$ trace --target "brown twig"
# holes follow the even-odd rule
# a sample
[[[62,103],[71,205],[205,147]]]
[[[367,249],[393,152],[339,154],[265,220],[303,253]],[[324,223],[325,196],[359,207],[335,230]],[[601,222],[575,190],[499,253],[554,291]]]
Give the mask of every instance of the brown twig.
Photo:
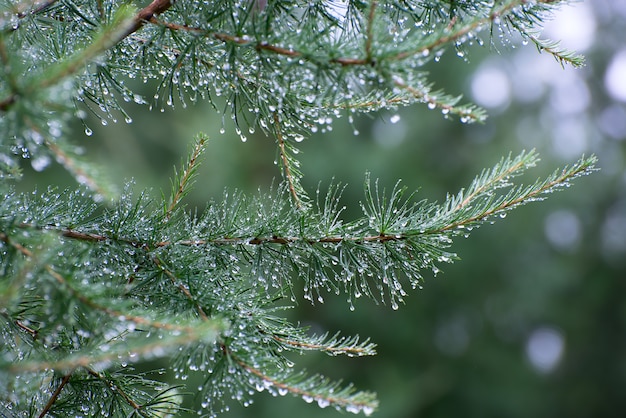
[[[22,323],[21,321],[17,320],[16,319],[15,323],[19,328],[25,331],[30,334],[33,339],[33,340],[37,338],[38,331],[27,326]]]
[[[288,183],[290,192],[292,196],[294,203],[298,209],[302,208],[302,203],[298,195],[293,177],[291,172],[289,163],[285,147],[285,143],[280,126],[281,126],[278,114],[274,112],[274,122],[276,129],[276,136],[280,152],[280,155],[285,177]]]
[[[373,24],[375,16],[375,12],[377,5],[377,1],[373,0],[371,4],[367,24],[366,37],[365,48],[366,58],[369,62],[372,57],[371,48],[373,40]]]
[[[69,381],[71,377],[72,373],[67,373],[63,378],[61,382],[58,387],[57,387],[48,401],[39,415],[38,418],[43,418],[50,410],[56,401],[62,390]]]
[[[17,9],[18,9],[16,14],[18,18],[23,18],[29,15],[38,13],[42,11],[57,2],[57,0],[47,0],[43,1],[34,1],[29,3],[31,4],[26,4],[27,2],[22,3],[17,5]]]
[[[139,11],[136,15],[134,19],[134,24],[128,28],[126,32],[120,35],[119,41],[120,41],[138,30],[155,17],[165,12],[172,6],[172,2],[169,0],[154,0],[147,6]]]

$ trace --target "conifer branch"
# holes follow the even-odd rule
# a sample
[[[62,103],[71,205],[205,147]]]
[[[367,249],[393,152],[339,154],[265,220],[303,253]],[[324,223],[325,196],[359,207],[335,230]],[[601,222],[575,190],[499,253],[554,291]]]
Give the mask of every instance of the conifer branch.
[[[575,68],[579,68],[583,66],[585,61],[583,56],[564,49],[560,46],[559,42],[555,42],[548,40],[541,39],[538,33],[534,33],[526,29],[514,19],[510,17],[506,18],[507,23],[517,30],[523,37],[531,41],[536,47],[539,52],[546,52],[554,57],[556,61],[560,63],[563,68],[567,64],[568,64]]]
[[[263,384],[269,389],[274,387],[278,393],[284,391],[303,398],[307,402],[317,402],[320,407],[333,406],[337,407],[349,412],[356,413],[362,412],[367,416],[371,415],[378,406],[378,402],[373,394],[368,392],[355,392],[352,386],[340,388],[335,384],[331,384],[325,379],[320,376],[313,376],[307,379],[302,375],[297,375],[290,378],[287,378],[279,372],[279,376],[273,376],[257,368],[246,363],[231,352],[227,350],[226,353],[240,367],[250,374],[260,379]]]
[[[192,186],[199,162],[198,159],[202,155],[206,148],[205,146],[208,139],[205,135],[199,134],[196,138],[195,144],[187,162],[184,167],[183,172],[179,175],[174,167],[174,180],[172,183],[172,191],[168,206],[165,210],[165,218],[168,222],[174,210],[178,206],[180,201],[189,191]]]
[[[50,265],[46,264],[44,268],[58,283],[70,291],[71,294],[84,304],[113,318],[124,318],[124,320],[132,322],[139,326],[146,326],[152,328],[189,334],[194,334],[193,328],[183,327],[173,324],[149,320],[144,317],[132,315],[131,314],[100,305],[83,295],[77,290],[71,286],[67,280]],[[32,259],[34,255],[30,250],[18,243],[10,239],[5,233],[0,231],[0,240],[10,245],[27,257]],[[172,279],[175,279],[171,272],[166,270],[166,274],[169,273]],[[204,320],[210,319],[201,311]],[[186,296],[191,297],[187,289]]]
[[[148,337],[136,338],[131,341],[124,338],[119,338],[119,342],[107,345],[107,351],[86,351],[73,353],[64,357],[49,360],[41,359],[26,360],[8,365],[4,364],[0,366],[12,373],[39,372],[49,370],[71,370],[81,367],[109,367],[114,364],[135,359],[151,359],[171,355],[182,347],[198,342],[205,343],[217,334],[216,327],[212,324],[204,322],[207,325],[199,326],[194,329],[186,329],[187,333],[177,332],[167,334],[160,334],[160,337]]]
[[[349,356],[364,356],[375,355],[375,344],[371,343],[368,339],[360,343],[358,336],[350,337],[340,337],[338,333],[330,337],[326,334],[319,336],[313,336],[306,340],[297,340],[284,338],[273,334],[273,338],[282,344],[298,349],[305,350],[321,351],[332,355],[345,354]]]
[[[125,343],[111,347],[100,353],[77,353],[58,360],[28,361],[7,366],[11,371],[37,371],[49,369],[68,370],[104,362],[117,361],[122,358],[140,355],[144,356],[156,353],[163,355],[169,350],[194,341],[208,341],[224,328],[224,324],[219,320],[210,320],[200,308],[205,326],[182,326],[177,324],[152,320],[143,316],[139,316],[98,304],[72,287],[68,281],[49,264],[45,264],[43,267],[47,273],[84,305],[101,312],[116,320],[133,323],[137,326],[170,332],[166,337],[154,338],[146,338],[142,341],[131,344]],[[34,255],[29,249],[9,238],[7,234],[0,231],[0,240],[8,244],[25,256],[32,259]],[[32,330],[33,337],[37,335],[37,330]]]
[[[513,12],[520,7],[530,7],[528,0],[509,0],[497,5],[493,5],[492,9],[486,17],[470,19],[467,23],[463,20],[459,20],[457,16],[451,19],[445,34],[435,33],[431,36],[432,41],[424,43],[415,49],[404,51],[389,57],[392,60],[403,60],[411,57],[428,54],[441,47],[449,44],[492,23],[497,20],[502,18]],[[555,0],[539,0],[533,3],[540,4],[550,4],[555,3]],[[518,25],[515,25],[516,29],[522,30],[525,35],[528,32]],[[515,22],[513,19],[507,18],[507,22]]]
[[[463,190],[456,196],[448,198],[438,209],[438,215],[428,220],[433,223],[449,222],[439,229],[425,229],[417,234],[439,232],[456,229],[460,226],[479,222],[526,202],[536,201],[541,196],[568,185],[571,180],[594,171],[595,157],[584,158],[570,167],[566,167],[552,175],[542,182],[538,181],[532,185],[515,187],[513,191],[496,200],[492,193],[501,188],[511,186],[510,179],[538,162],[538,155],[532,151],[522,153],[514,158],[509,157],[500,161],[493,169],[485,171],[476,177],[467,191]],[[357,233],[342,235],[321,235],[313,236],[277,235],[270,232],[267,236],[257,236],[253,238],[241,236],[218,237],[210,239],[146,242],[142,242],[130,237],[114,237],[109,235],[78,231],[57,226],[45,226],[45,230],[56,230],[64,237],[77,240],[97,242],[107,241],[124,243],[135,248],[162,248],[174,245],[183,246],[238,246],[242,244],[256,246],[271,244],[286,245],[296,245],[301,243],[307,245],[353,243],[359,244],[370,243],[383,243],[391,241],[401,241],[416,235],[414,231],[403,233],[399,231],[388,231],[383,228],[370,235]],[[399,189],[389,203],[384,202],[384,206],[377,206],[381,197],[377,195],[369,195],[370,209],[366,209],[370,216],[375,216],[382,211],[398,210],[401,194]],[[478,206],[476,214],[469,216],[465,213],[468,207],[475,205],[478,200],[487,197],[490,207]],[[405,207],[399,213],[406,213],[407,218],[419,215],[420,207],[407,207],[404,202]],[[31,224],[19,224],[21,228],[37,229],[41,228]],[[173,273],[165,271],[176,282]],[[161,265],[159,260],[155,259],[156,264]],[[366,192],[371,187],[367,185]]]
[[[594,155],[588,158],[582,158],[575,164],[556,171],[543,181],[538,180],[532,185],[526,187],[518,186],[498,200],[489,196],[486,203],[490,206],[481,208],[481,212],[450,223],[439,230],[429,231],[430,232],[440,232],[462,228],[504,213],[513,208],[527,202],[542,200],[541,196],[567,186],[571,180],[595,171],[594,164],[598,161]],[[452,211],[448,213],[443,212],[446,217],[450,216],[454,217],[456,213],[462,212],[471,204],[483,197],[487,190],[507,186],[506,182],[508,178],[526,166],[533,165],[536,160],[535,154],[531,152],[525,155],[523,154],[516,158],[517,161],[507,168],[507,164],[501,165],[507,169],[497,174],[495,169],[486,184],[491,184],[490,188],[479,186],[473,190],[458,203]],[[461,192],[458,197],[448,200],[449,204],[459,200],[463,196]]]
[[[282,169],[285,179],[289,185],[289,189],[295,205],[298,209],[302,209],[302,202],[300,199],[298,189],[302,187],[299,186],[299,180],[292,171],[291,164],[285,145],[285,141],[282,134],[281,125],[278,114],[274,113],[274,123],[277,142],[278,142],[280,157],[282,165]]]
[[[471,104],[467,105],[457,106],[456,105],[461,97],[453,98],[449,97],[440,93],[431,93],[428,88],[419,88],[408,85],[405,81],[398,77],[394,77],[393,80],[396,87],[406,91],[414,98],[421,102],[426,103],[429,108],[433,109],[437,108],[441,110],[444,115],[453,114],[458,115],[463,123],[474,122],[483,122],[486,118],[486,114],[485,110]]]

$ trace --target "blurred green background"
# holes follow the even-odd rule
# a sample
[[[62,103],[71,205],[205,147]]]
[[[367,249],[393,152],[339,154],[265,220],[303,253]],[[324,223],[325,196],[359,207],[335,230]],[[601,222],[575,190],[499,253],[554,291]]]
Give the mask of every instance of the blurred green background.
[[[509,153],[536,147],[543,163],[526,177],[526,183],[584,155],[594,153],[600,158],[600,171],[542,203],[533,203],[512,212],[506,219],[475,231],[469,239],[459,239],[452,248],[462,258],[435,277],[427,271],[423,290],[413,292],[398,312],[362,299],[351,313],[344,296],[328,297],[323,305],[310,306],[304,300],[291,315],[316,330],[368,336],[379,345],[377,357],[358,359],[312,355],[293,357],[299,367],[354,383],[360,388],[378,392],[381,405],[376,418],[448,417],[626,417],[626,42],[626,0],[590,0],[564,8],[545,29],[544,36],[563,40],[564,45],[584,53],[589,61],[583,69],[562,68],[547,54],[538,54],[532,45],[471,47],[468,63],[449,50],[440,61],[427,65],[435,83],[450,93],[460,93],[489,109],[490,117],[484,125],[464,125],[422,105],[398,110],[398,122],[389,121],[396,112],[384,112],[355,120],[354,126],[340,119],[329,133],[316,135],[300,144],[304,183],[310,192],[334,179],[348,185],[344,198],[346,220],[357,215],[366,170],[389,188],[399,179],[422,198],[440,200],[468,184],[475,175]],[[264,190],[279,176],[274,141],[257,132],[241,143],[227,117],[225,134],[219,134],[223,116],[204,104],[150,112],[145,108],[128,106],[133,122],[102,125],[95,119],[88,122],[95,133],[87,138],[78,124],[74,133],[87,155],[107,168],[117,185],[133,177],[138,189],[168,190],[173,166],[186,156],[193,136],[200,130],[212,137],[194,191],[187,203],[201,209],[210,198],[219,199],[225,187],[251,191]],[[249,408],[233,405],[226,417],[337,417],[340,413],[288,397],[277,399],[261,392]],[[61,169],[53,167],[26,177],[21,188],[72,181]],[[151,86],[141,86],[149,98]]]

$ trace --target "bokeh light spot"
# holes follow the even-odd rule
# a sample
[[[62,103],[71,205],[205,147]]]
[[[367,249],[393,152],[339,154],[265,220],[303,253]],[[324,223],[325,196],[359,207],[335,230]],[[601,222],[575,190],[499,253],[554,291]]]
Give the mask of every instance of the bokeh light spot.
[[[615,140],[626,140],[626,109],[622,106],[615,104],[604,109],[598,118],[597,123],[599,129],[606,135]]]
[[[566,160],[571,160],[576,158],[587,151],[588,145],[588,140],[587,125],[586,121],[580,118],[572,117],[568,117],[558,121],[553,128],[552,133],[552,143],[555,154]]]
[[[471,91],[474,101],[485,108],[504,110],[509,104],[511,97],[511,87],[509,79],[505,72],[494,65],[486,65],[479,68],[472,78],[471,85]]]
[[[375,141],[379,144],[385,147],[395,147],[402,143],[406,139],[408,128],[402,119],[392,117],[389,122],[379,119],[374,124],[372,133]]]
[[[562,358],[565,346],[565,341],[562,333],[555,329],[550,327],[541,327],[534,330],[527,339],[526,346],[526,354],[528,359],[535,370],[541,373],[549,373],[554,370]]]
[[[552,213],[545,219],[545,234],[549,242],[556,248],[562,250],[571,250],[576,248],[580,241],[581,231],[581,225],[580,221],[576,215],[570,211],[564,210],[560,210]]]
[[[621,50],[613,56],[613,57],[607,68],[604,79],[604,83],[608,94],[615,99],[626,103],[626,50]]]

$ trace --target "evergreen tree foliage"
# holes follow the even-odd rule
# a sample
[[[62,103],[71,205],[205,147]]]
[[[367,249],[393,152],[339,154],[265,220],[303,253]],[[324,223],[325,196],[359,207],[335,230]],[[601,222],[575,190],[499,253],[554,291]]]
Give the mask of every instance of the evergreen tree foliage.
[[[436,273],[442,263],[453,262],[452,240],[485,223],[492,223],[517,206],[541,199],[593,170],[595,157],[584,158],[526,186],[516,178],[539,161],[534,151],[507,157],[477,175],[466,188],[438,203],[419,200],[398,182],[389,193],[366,176],[360,218],[345,221],[341,201],[343,186],[336,184],[309,196],[302,186],[297,144],[314,131],[330,131],[336,118],[419,103],[465,123],[484,120],[484,111],[434,87],[421,67],[450,47],[463,57],[471,44],[505,44],[527,40],[562,64],[582,65],[582,58],[539,36],[540,25],[550,11],[564,3],[556,0],[284,1],[237,0],[202,2],[156,0],[142,8],[132,2],[51,0],[2,0],[0,11],[0,272],[0,332],[0,409],[2,416],[175,416],[191,390],[184,382],[191,373],[203,376],[201,413],[212,416],[227,409],[230,399],[248,404],[257,390],[277,395],[291,394],[321,406],[370,415],[378,405],[374,394],[297,369],[285,353],[313,351],[353,357],[375,355],[375,344],[367,339],[335,333],[312,335],[306,327],[287,321],[281,313],[301,297],[319,304],[327,294],[344,294],[351,309],[355,298],[366,296],[397,309],[410,288],[419,288],[424,270]],[[67,135],[69,122],[91,113],[103,121],[131,120],[123,105],[130,101],[159,108],[207,101],[233,123],[242,140],[258,129],[275,140],[283,181],[271,190],[251,196],[230,190],[199,214],[186,209],[183,200],[191,188],[208,138],[199,133],[188,158],[174,174],[170,196],[133,193],[129,185],[119,197]],[[76,190],[60,190],[51,185],[45,192],[17,193],[23,158],[42,169],[54,160],[64,166],[82,185]],[[181,384],[171,386],[155,373],[138,373],[132,364],[166,357]],[[155,97],[146,99],[132,90],[132,79],[158,81]]]

